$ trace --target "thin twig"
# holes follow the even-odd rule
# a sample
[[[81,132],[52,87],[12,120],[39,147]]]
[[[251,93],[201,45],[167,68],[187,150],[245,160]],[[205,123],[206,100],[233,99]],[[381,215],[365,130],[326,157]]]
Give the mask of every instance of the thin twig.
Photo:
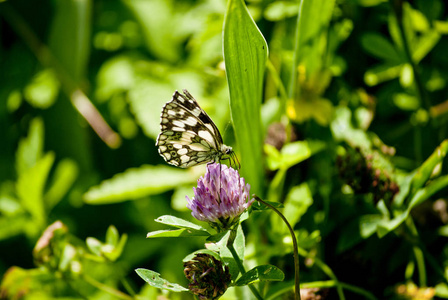
[[[76,109],[101,139],[111,148],[118,148],[121,144],[121,138],[107,123],[96,108],[85,94],[79,87],[78,83],[72,77],[53,54],[50,48],[41,41],[39,39],[19,13],[8,3],[3,3],[0,11],[11,26],[22,39],[36,57],[43,67],[53,68],[61,84],[62,89],[71,101],[73,105]]]

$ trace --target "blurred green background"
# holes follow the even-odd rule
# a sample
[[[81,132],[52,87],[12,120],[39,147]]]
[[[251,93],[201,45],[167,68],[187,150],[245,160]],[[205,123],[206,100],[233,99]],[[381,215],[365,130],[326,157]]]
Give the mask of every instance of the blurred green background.
[[[245,3],[269,47],[259,128],[264,140],[264,172],[253,184],[266,200],[283,202],[296,229],[300,247],[307,250],[302,258],[302,283],[329,280],[328,273],[316,267],[316,257],[330,266],[339,281],[360,287],[379,299],[430,299],[434,296],[448,298],[448,252],[447,167],[443,165],[448,145],[448,19],[447,2],[443,0],[389,1],[374,0],[300,1],[252,0]],[[98,280],[151,299],[159,292],[146,286],[133,270],[139,267],[155,270],[171,281],[185,284],[181,261],[188,253],[204,247],[201,239],[145,239],[146,232],[164,228],[153,220],[161,215],[170,214],[192,220],[185,206],[185,195],[193,196],[192,187],[205,168],[199,167],[183,170],[168,166],[158,153],[154,142],[159,132],[159,113],[175,90],[188,89],[221,130],[225,143],[234,147],[238,155],[245,144],[237,144],[231,121],[228,86],[223,58],[223,24],[227,3],[223,0],[184,1],[166,0],[64,0],[42,1],[9,0],[0,3],[0,275],[14,265],[29,271],[36,267],[33,248],[47,226],[60,219],[80,242],[92,237],[104,241],[109,225],[114,225],[120,234],[128,234],[127,243],[120,258],[112,264],[97,262],[101,267],[86,266]],[[289,287],[293,277],[291,252],[282,223],[268,213],[255,215],[245,226],[248,264],[272,263],[284,270]],[[27,295],[39,297],[81,297],[52,278],[44,292],[38,279],[27,273],[23,278],[35,278],[37,287],[30,284]],[[105,292],[84,288],[87,299],[119,299]],[[338,284],[316,285],[322,289],[329,287],[329,299],[341,297]],[[3,281],[1,297],[13,298],[15,286]],[[245,299],[245,290],[226,293],[228,299]],[[345,291],[347,300],[362,297],[352,291]]]

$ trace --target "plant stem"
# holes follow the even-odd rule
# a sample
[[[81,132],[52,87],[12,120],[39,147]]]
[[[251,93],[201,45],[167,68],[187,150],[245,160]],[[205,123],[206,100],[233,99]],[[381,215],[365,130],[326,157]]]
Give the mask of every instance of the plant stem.
[[[426,271],[424,257],[422,249],[418,246],[418,242],[419,238],[417,230],[413,221],[411,217],[408,217],[406,220],[405,224],[406,224],[414,239],[412,242],[414,244],[413,247],[414,256],[416,261],[417,267],[419,274],[419,286],[421,287],[425,287],[427,283],[426,277]]]
[[[409,45],[409,41],[407,39],[403,22],[403,0],[389,0],[391,5],[398,25],[400,36],[402,40],[403,44],[403,48],[407,59],[412,69],[414,74],[414,78],[416,86],[417,95],[420,101],[420,104],[424,106],[427,111],[429,112],[431,104],[426,94],[423,82],[421,76],[419,68],[413,60]]]
[[[311,255],[305,250],[299,247],[297,250],[299,254],[303,256],[303,257],[307,257],[312,258],[317,266],[329,277],[336,283],[335,286],[337,290],[338,295],[341,300],[345,300],[345,295],[344,295],[342,286],[334,273],[330,267],[317,257],[311,257]]]
[[[10,25],[22,39],[43,67],[50,68],[54,70],[64,92],[71,101],[73,106],[88,123],[100,138],[111,148],[118,148],[121,144],[121,137],[109,126],[100,113],[79,86],[78,82],[67,71],[60,63],[49,47],[40,40],[23,18],[9,3],[4,3],[0,11]]]
[[[230,232],[230,235],[227,243],[227,247],[231,253],[237,265],[239,270],[242,275],[246,273],[245,269],[235,249],[233,244],[236,237],[236,229],[232,229]],[[249,288],[257,299],[262,300],[263,300],[263,298],[253,284],[249,284],[248,286]]]
[[[85,274],[83,274],[82,277],[86,282],[100,290],[101,290],[114,296],[120,299],[129,300],[134,300],[134,298],[122,292],[104,284]]]
[[[285,223],[287,226],[290,232],[293,243],[294,267],[295,265],[295,298],[296,300],[300,300],[301,299],[300,290],[300,279],[299,274],[300,276],[299,267],[299,262],[298,249],[297,240],[294,232],[293,229],[287,220],[283,215],[281,212],[271,205],[261,199],[258,196],[254,195],[252,196],[258,201],[262,203],[270,208],[276,212]]]
[[[280,77],[271,60],[269,59],[268,58],[266,65],[266,66],[270,73],[274,82],[278,89],[280,96],[280,97],[282,100],[283,105],[286,106],[285,104],[288,99],[288,97],[286,89]]]

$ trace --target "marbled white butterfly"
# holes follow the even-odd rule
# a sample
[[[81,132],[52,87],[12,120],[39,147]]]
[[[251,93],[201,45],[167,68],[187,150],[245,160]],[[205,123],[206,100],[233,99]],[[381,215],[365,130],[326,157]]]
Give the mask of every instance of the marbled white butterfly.
[[[209,162],[217,162],[228,159],[231,163],[237,161],[236,156],[232,148],[223,144],[221,135],[216,125],[188,91],[184,89],[182,94],[177,91],[173,94],[171,101],[167,102],[163,108],[161,114],[161,131],[157,139],[156,145],[160,154],[168,163],[178,167],[185,168]]]

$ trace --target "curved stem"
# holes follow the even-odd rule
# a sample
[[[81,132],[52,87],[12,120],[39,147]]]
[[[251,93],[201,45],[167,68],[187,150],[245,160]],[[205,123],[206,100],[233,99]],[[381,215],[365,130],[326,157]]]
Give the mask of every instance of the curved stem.
[[[236,229],[231,229],[229,238],[227,242],[227,247],[231,253],[237,265],[239,270],[242,275],[246,273],[245,269],[233,245],[234,242],[236,237]],[[256,298],[260,300],[263,300],[263,298],[253,284],[249,284],[248,286]]]
[[[270,208],[276,212],[285,223],[287,226],[290,232],[293,243],[294,267],[295,265],[295,299],[301,300],[300,290],[299,265],[298,247],[296,237],[292,227],[291,226],[287,220],[283,215],[281,212],[271,205],[261,199],[258,196],[254,195],[252,196],[258,201],[262,203]]]

